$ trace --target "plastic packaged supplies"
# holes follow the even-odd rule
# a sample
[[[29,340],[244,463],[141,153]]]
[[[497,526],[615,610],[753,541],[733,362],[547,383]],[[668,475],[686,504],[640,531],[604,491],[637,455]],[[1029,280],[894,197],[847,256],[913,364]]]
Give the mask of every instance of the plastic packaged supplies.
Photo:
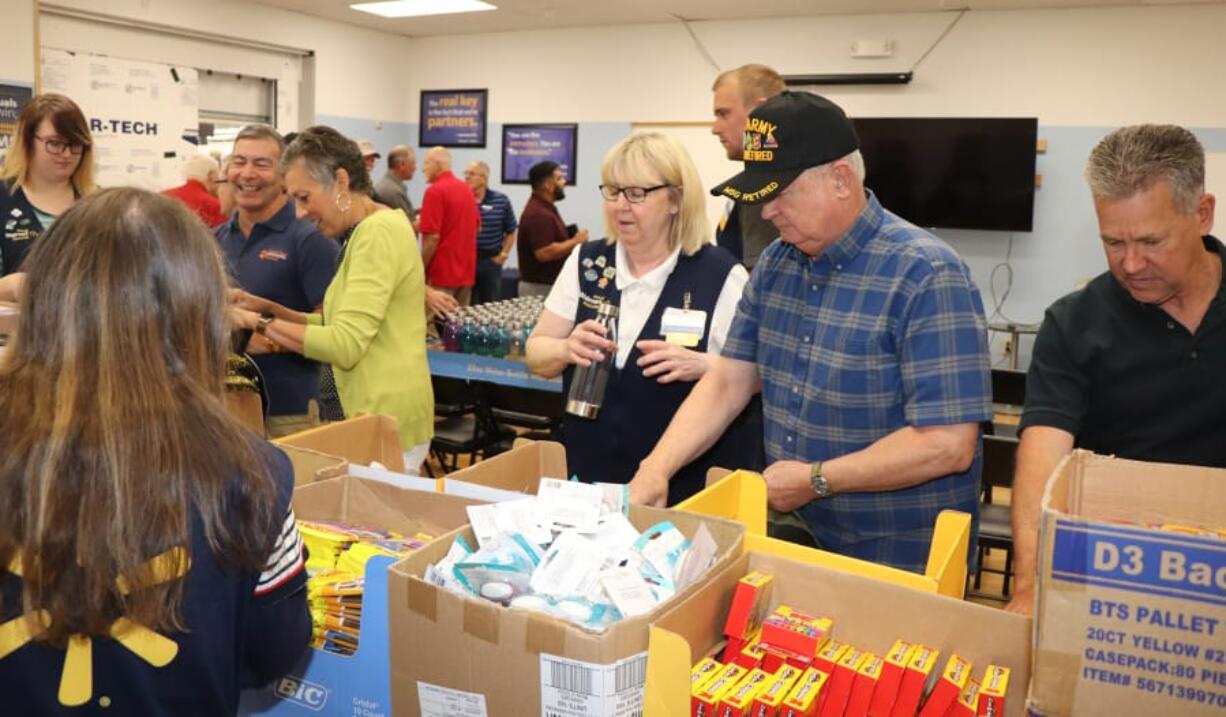
[[[593,631],[601,631],[624,616],[645,615],[714,564],[715,554],[709,532],[701,525],[693,541],[687,539],[673,523],[664,520],[640,533],[626,517],[625,486],[583,483],[542,478],[536,497],[467,508],[473,532],[480,547],[475,551],[458,537],[445,558],[427,568],[425,579],[439,587],[514,608],[546,613]]]

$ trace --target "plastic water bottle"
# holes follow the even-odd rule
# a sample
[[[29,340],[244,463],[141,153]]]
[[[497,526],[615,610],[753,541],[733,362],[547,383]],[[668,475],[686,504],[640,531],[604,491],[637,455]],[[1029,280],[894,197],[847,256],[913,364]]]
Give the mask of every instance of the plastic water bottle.
[[[587,366],[577,366],[574,371],[567,400],[566,411],[571,414],[585,419],[596,419],[604,398],[609,376],[613,369],[616,356],[616,351],[605,351],[603,360],[598,362],[594,361]],[[603,301],[598,308],[596,320],[606,329],[606,338],[615,343],[617,342],[617,306]]]
[[[463,326],[458,314],[448,314],[443,329],[442,339],[447,352],[459,352],[462,348],[462,336]]]

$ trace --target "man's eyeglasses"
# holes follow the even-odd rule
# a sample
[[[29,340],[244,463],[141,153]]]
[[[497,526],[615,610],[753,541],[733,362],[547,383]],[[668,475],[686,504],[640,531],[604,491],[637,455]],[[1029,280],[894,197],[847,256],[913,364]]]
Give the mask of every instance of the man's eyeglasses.
[[[48,139],[35,135],[35,138],[43,143],[48,153],[54,155],[62,155],[66,150],[75,156],[81,155],[85,149],[85,145],[78,143],[67,142],[57,138],[52,138]]]
[[[600,185],[599,189],[604,199],[611,202],[616,201],[619,195],[624,195],[629,203],[641,203],[645,201],[648,195],[652,192],[672,186],[668,184],[662,184],[650,187],[618,187],[610,185]]]

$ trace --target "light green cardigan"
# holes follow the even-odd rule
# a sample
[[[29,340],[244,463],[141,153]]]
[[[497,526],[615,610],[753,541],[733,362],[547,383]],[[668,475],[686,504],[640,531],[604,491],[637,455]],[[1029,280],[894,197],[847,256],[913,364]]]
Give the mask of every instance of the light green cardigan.
[[[426,352],[424,268],[412,226],[402,211],[379,210],[359,223],[349,239],[341,264],[323,299],[322,314],[309,314],[304,341],[304,356],[332,365],[342,407],[349,417],[360,413],[389,415],[398,419],[402,449],[406,450],[432,439],[434,404]]]

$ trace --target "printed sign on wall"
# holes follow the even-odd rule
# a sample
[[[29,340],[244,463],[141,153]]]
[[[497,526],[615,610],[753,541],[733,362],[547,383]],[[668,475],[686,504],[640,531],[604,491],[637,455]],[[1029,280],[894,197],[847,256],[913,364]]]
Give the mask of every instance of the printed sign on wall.
[[[572,185],[576,183],[577,124],[548,124],[544,125],[503,125],[502,184],[527,184],[530,167],[542,161],[553,161],[560,165],[568,184]]]
[[[94,144],[96,180],[99,187],[129,185],[158,191],[183,182],[181,167],[187,158],[197,153],[198,133],[198,77],[196,69],[54,50],[43,48],[42,53],[43,91],[62,93],[74,100],[88,119]]]
[[[468,147],[485,148],[486,142],[488,91],[484,89],[467,90],[426,90],[421,92],[419,135],[419,146]]]
[[[0,164],[2,164],[8,149],[11,145],[16,131],[17,120],[23,108],[32,96],[32,90],[29,86],[9,84],[0,84]]]

